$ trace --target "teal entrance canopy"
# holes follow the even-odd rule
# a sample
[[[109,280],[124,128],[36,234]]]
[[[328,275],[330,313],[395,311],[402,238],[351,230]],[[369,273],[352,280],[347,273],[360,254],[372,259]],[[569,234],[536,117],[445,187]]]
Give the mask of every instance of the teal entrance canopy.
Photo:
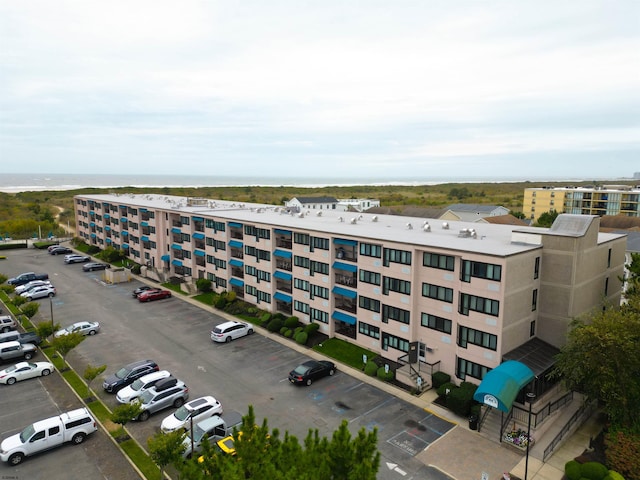
[[[511,360],[505,362],[488,372],[477,389],[474,395],[474,400],[505,412],[509,412],[516,397],[521,389],[534,379],[534,373],[530,368],[521,362]]]

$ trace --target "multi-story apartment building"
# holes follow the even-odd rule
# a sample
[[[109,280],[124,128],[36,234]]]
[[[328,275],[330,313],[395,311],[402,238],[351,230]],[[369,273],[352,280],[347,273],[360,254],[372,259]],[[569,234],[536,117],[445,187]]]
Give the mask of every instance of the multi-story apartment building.
[[[297,316],[303,323],[318,322],[323,333],[350,341],[395,361],[415,349],[423,372],[442,370],[460,379],[479,383],[485,373],[522,348],[537,342],[556,347],[564,343],[570,319],[593,308],[619,304],[625,251],[625,235],[598,232],[598,216],[560,215],[551,229],[422,219],[392,215],[350,214],[328,210],[294,212],[282,207],[158,195],[99,194],[75,196],[77,235],[93,246],[120,248],[152,278],[183,277],[186,282],[208,277],[218,292],[234,290],[239,297],[267,311]]]
[[[623,185],[605,185],[597,187],[550,187],[528,188],[524,190],[523,212],[526,217],[534,221],[543,213],[553,210],[559,213],[563,213],[601,216],[608,215],[640,216],[640,187]]]

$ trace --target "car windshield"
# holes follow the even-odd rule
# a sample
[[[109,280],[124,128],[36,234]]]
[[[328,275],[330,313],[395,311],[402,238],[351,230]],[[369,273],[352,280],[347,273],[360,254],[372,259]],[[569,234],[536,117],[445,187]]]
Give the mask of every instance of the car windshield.
[[[306,365],[300,365],[294,369],[294,372],[298,374],[302,375],[306,373],[312,368]]]
[[[135,391],[138,391],[143,387],[144,383],[141,379],[137,379],[131,384],[131,388]]]
[[[26,443],[33,435],[35,431],[33,424],[25,428],[20,434],[20,439],[22,443]]]
[[[183,421],[189,418],[189,415],[191,411],[184,406],[181,406],[174,414],[177,420],[182,421]]]
[[[70,333],[74,331],[77,327],[75,325],[71,325],[67,327],[63,330],[69,332],[70,332]]]
[[[153,393],[150,391],[145,391],[139,398],[141,403],[145,403],[144,404],[148,403],[152,400],[153,396]]]
[[[127,367],[123,367],[115,373],[115,376],[120,379],[122,379],[126,377],[129,373],[130,371]]]
[[[214,333],[219,333],[217,334],[223,333],[223,330],[217,327],[215,328],[214,329]]]
[[[8,373],[15,371],[17,368],[18,367],[14,365],[14,366],[9,367],[5,369],[5,372]]]

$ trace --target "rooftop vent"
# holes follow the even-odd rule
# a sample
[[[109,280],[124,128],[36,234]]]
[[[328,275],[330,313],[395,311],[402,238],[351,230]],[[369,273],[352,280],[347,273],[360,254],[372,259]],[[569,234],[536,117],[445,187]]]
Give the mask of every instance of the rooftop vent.
[[[299,219],[300,218],[304,218],[305,214],[301,212],[301,213],[298,214]]]
[[[426,223],[422,226],[424,232],[430,232],[431,230],[430,224]]]
[[[375,214],[372,218],[372,222],[377,222],[378,220],[378,216],[376,215]]]
[[[443,222],[442,225],[442,229],[448,230],[449,228],[449,223],[447,222]]]
[[[345,219],[341,216],[338,218],[339,222],[343,222],[344,220]]]
[[[412,230],[413,228],[412,224],[411,223],[407,223],[406,226],[406,227],[408,230]]]
[[[351,224],[355,224],[357,223],[357,219],[358,218],[355,217],[351,218],[350,222]]]
[[[321,215],[322,217],[322,211],[318,211],[316,214],[316,216],[320,217]]]

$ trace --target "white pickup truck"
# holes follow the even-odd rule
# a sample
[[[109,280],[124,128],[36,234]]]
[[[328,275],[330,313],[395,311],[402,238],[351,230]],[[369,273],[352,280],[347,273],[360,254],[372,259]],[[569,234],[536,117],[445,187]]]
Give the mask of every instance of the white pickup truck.
[[[36,422],[28,426],[19,433],[5,439],[0,445],[0,460],[7,462],[11,465],[17,465],[23,461],[25,457],[46,450],[59,446],[66,442],[81,444],[87,436],[97,430],[96,421],[86,408],[80,408],[66,413]]]

